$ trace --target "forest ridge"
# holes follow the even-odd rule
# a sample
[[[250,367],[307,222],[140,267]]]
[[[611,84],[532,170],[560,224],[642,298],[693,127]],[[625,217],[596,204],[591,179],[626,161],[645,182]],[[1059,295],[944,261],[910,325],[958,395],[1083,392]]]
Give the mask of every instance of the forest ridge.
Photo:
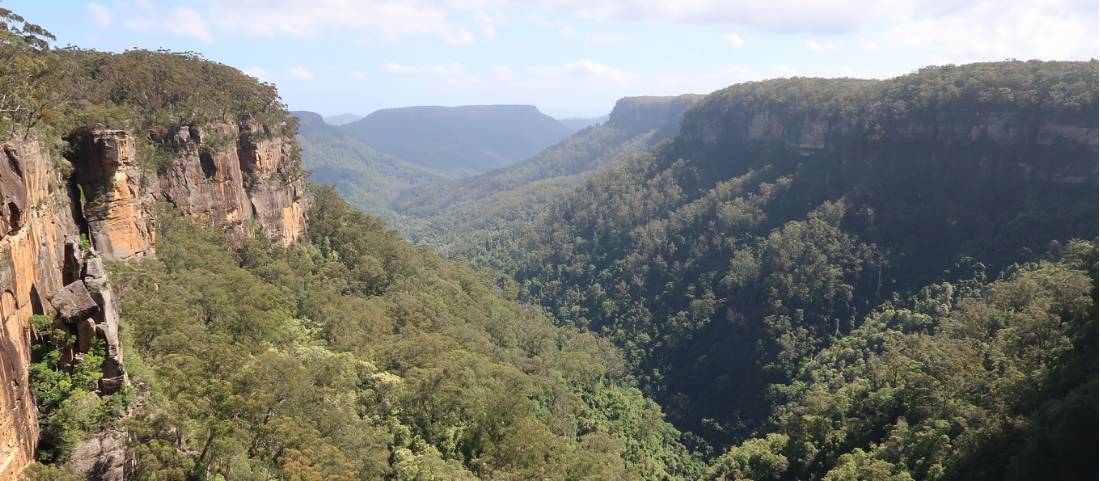
[[[574,131],[530,106],[388,109],[336,127],[314,113],[288,111],[276,86],[194,53],[134,49],[120,53],[54,46],[52,33],[0,7],[0,185],[1,360],[0,479],[210,481],[646,480],[659,481],[1095,479],[1097,439],[1098,62],[1012,61],[933,66],[887,80],[788,78],[739,83],[706,95],[623,98],[604,120]]]

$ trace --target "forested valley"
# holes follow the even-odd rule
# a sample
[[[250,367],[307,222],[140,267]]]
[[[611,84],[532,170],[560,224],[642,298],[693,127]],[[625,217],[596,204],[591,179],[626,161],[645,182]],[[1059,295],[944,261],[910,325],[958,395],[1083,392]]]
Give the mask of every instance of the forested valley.
[[[19,480],[140,480],[431,481],[435,480],[844,481],[1095,479],[1098,432],[1098,63],[1014,61],[935,66],[886,80],[792,78],[740,83],[706,95],[622,98],[606,121],[566,134],[522,108],[547,126],[538,142],[557,142],[525,160],[462,177],[444,161],[431,167],[385,152],[308,112],[288,112],[275,86],[193,53],[139,50],[114,53],[52,46],[50,32],[0,7],[0,52],[9,68],[0,73],[0,140],[10,165],[0,173],[6,234],[1,240],[4,324],[26,323],[25,334],[3,338],[4,375],[23,372],[34,408],[33,430],[5,420],[3,428],[36,433]],[[73,226],[63,245],[42,233],[43,258],[61,258],[66,287],[15,306],[21,285],[53,279],[25,256],[22,238],[38,234],[28,222]],[[109,178],[133,181],[102,195],[88,188],[88,138],[132,140],[134,149],[110,148]],[[97,320],[72,324],[64,295],[76,284],[96,304],[77,318],[117,302],[119,348]],[[109,256],[135,221],[156,235],[142,255]],[[196,209],[239,184],[250,210]],[[125,351],[125,380],[107,390],[105,366]],[[12,192],[45,170],[51,196]],[[26,168],[28,145],[40,146],[49,164]],[[106,259],[105,273],[79,263],[71,283],[71,259]],[[0,400],[15,407],[20,387],[14,382]],[[303,199],[283,206],[278,200],[301,187]],[[11,364],[26,338],[26,367]],[[383,115],[353,128],[386,128]],[[402,141],[419,156],[437,147]],[[90,215],[106,208],[105,233]]]

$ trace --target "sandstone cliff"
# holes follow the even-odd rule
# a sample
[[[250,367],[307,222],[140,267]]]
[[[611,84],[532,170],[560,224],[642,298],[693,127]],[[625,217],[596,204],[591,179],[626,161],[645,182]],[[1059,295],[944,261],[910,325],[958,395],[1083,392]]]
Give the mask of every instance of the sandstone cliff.
[[[93,335],[105,339],[108,349],[99,391],[112,393],[125,379],[122,348],[118,341],[118,317],[103,260],[122,260],[156,255],[156,204],[163,201],[174,206],[181,214],[210,225],[224,227],[236,239],[260,234],[286,246],[305,233],[307,204],[303,172],[296,142],[272,126],[219,123],[203,127],[179,126],[150,136],[149,143],[124,130],[95,130],[71,138],[74,148],[69,160],[47,153],[36,140],[0,144],[0,313],[3,324],[0,339],[0,481],[14,480],[33,456],[37,437],[35,406],[29,390],[28,370],[32,332],[29,319],[35,314],[54,316],[54,326],[69,330],[76,339],[71,345],[58,346],[67,362],[79,362]],[[82,233],[92,246],[81,246]],[[152,146],[139,150],[139,143]]]
[[[634,97],[626,97],[618,100],[609,116],[608,125],[637,134],[652,129],[658,129],[658,138],[671,138],[677,134],[681,119],[685,111],[701,99],[702,95],[685,94],[673,97],[654,97],[650,96]]]
[[[0,318],[4,326],[0,334],[0,480],[14,479],[33,457],[37,436],[34,403],[29,391],[27,369],[30,362],[30,334],[29,319],[32,314],[44,314],[49,303],[45,295],[63,287],[64,237],[79,232],[72,213],[67,184],[58,169],[65,161],[52,159],[35,142],[0,144],[3,157],[0,162],[0,197],[2,201],[0,227]]]

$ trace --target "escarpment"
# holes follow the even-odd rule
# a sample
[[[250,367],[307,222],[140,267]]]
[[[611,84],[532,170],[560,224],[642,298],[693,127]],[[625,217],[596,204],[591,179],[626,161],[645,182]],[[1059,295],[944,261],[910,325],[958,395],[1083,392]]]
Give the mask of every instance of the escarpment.
[[[678,131],[681,119],[685,111],[701,99],[703,95],[686,94],[673,97],[653,97],[649,96],[635,97],[626,97],[618,100],[609,116],[608,125],[634,133],[638,133],[653,129],[658,129],[658,137],[663,138],[669,138],[675,135]]]
[[[157,203],[167,203],[181,214],[205,224],[223,227],[236,239],[263,235],[285,247],[305,233],[307,203],[303,171],[294,136],[282,132],[283,127],[221,123],[200,126],[179,126],[149,135],[148,140],[123,130],[97,130],[71,135],[69,159],[50,153],[36,140],[0,143],[0,318],[3,322],[0,347],[0,481],[15,480],[34,456],[38,434],[35,404],[30,391],[28,374],[32,342],[45,342],[32,326],[32,315],[53,317],[51,328],[70,332],[72,341],[58,346],[64,363],[79,363],[95,336],[105,341],[106,351],[99,391],[105,394],[117,391],[126,378],[114,297],[103,262],[132,259],[156,255]]]
[[[297,143],[290,137],[278,135],[274,126],[248,124],[216,123],[206,127],[185,126],[174,128],[154,138],[159,146],[172,152],[166,165],[162,165],[155,196],[171,203],[183,214],[213,225],[224,226],[236,239],[253,235],[257,227],[266,236],[288,245],[304,233],[306,205],[304,175]]]
[[[165,201],[178,209],[181,214],[207,224],[223,227],[237,239],[260,233],[287,246],[304,233],[306,205],[304,175],[296,142],[267,126],[219,122],[204,126],[178,126],[150,135],[151,145],[143,155],[136,152],[137,139],[128,131],[98,130],[78,136],[79,147],[73,160],[77,182],[85,199],[83,212],[93,243],[105,258],[112,260],[155,254],[155,224],[153,215],[157,201]]]
[[[50,303],[46,295],[64,286],[64,237],[79,232],[72,213],[67,186],[59,170],[66,163],[60,159],[52,159],[36,142],[0,143],[0,198],[2,202],[0,210],[0,319],[3,325],[0,335],[0,480],[15,479],[25,465],[32,460],[38,434],[35,415],[35,405],[30,393],[27,368],[30,363],[30,316],[45,314]]]

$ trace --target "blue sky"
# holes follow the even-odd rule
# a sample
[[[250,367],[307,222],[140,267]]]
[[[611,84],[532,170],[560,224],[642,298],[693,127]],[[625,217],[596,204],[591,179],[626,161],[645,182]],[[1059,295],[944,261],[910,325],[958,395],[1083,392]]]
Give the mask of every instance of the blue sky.
[[[845,76],[881,78],[904,74],[925,65],[1015,58],[1086,59],[1098,57],[1098,12],[1095,0],[526,0],[194,0],[187,2],[151,0],[6,0],[3,5],[54,32],[60,44],[115,51],[138,47],[194,51],[276,84],[290,109],[315,111],[327,115],[348,112],[363,114],[388,106],[529,103],[554,116],[597,116],[609,111],[616,99],[624,96],[705,93],[742,81],[794,76]]]

